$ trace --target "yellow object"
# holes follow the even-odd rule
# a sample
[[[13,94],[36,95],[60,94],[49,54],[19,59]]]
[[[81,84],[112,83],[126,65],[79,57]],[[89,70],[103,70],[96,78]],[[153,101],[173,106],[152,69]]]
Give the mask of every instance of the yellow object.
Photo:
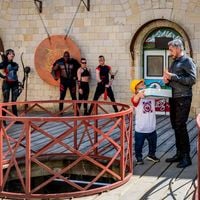
[[[144,80],[142,79],[138,80],[132,80],[130,86],[131,92],[135,93],[136,91],[135,90],[136,86],[142,82],[144,82]]]

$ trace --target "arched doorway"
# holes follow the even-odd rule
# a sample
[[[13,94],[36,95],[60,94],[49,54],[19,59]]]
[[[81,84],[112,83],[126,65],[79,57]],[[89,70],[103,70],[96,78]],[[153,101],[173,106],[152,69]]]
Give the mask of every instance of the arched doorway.
[[[148,22],[144,24],[137,30],[132,39],[130,46],[130,51],[132,58],[132,66],[135,73],[133,78],[142,78],[143,76],[143,54],[144,48],[143,46],[146,39],[154,30],[164,28],[170,28],[177,32],[183,39],[185,47],[185,50],[188,55],[192,57],[193,55],[191,44],[188,36],[184,29],[177,24],[168,20],[164,19],[156,19],[158,20],[153,20]]]
[[[132,79],[141,78],[145,79],[145,84],[149,86],[153,83],[158,83],[162,87],[164,87],[164,82],[163,84],[162,77],[165,69],[167,69],[170,65],[172,60],[169,55],[168,48],[168,42],[173,39],[178,38],[184,41],[184,44],[186,53],[192,56],[192,50],[190,42],[188,37],[185,31],[178,25],[172,22],[167,20],[160,19],[158,20],[154,20],[147,23],[140,27],[133,37],[130,47],[130,51],[132,56],[133,65],[132,65],[134,73]],[[169,112],[169,107],[166,99],[157,99],[156,109],[158,114],[165,114]]]
[[[182,36],[176,31],[174,29],[166,27],[162,27],[156,29],[149,34],[146,38],[143,44],[143,51],[144,57],[143,61],[144,71],[144,79],[150,80],[153,79],[158,79],[158,80],[162,79],[163,74],[164,70],[168,69],[171,64],[172,60],[170,56],[169,55],[168,46],[168,42],[174,39],[179,39],[183,40]]]

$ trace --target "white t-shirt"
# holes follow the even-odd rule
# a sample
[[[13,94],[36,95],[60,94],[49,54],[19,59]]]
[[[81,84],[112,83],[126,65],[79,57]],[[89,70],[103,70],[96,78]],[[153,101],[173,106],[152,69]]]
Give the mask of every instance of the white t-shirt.
[[[145,99],[140,99],[140,100],[137,106],[133,106],[135,107],[135,130],[136,132],[147,133],[151,133],[156,130],[156,122],[155,105],[155,99],[147,98]]]

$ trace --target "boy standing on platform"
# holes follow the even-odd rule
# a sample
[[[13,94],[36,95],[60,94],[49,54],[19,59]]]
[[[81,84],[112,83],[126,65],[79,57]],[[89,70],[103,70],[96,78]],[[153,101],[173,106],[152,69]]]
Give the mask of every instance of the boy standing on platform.
[[[144,90],[145,89],[144,80],[140,79],[142,80],[133,80],[131,83],[131,89],[134,94],[131,100],[135,109],[135,154],[137,162],[137,164],[144,164],[143,159],[142,150],[144,143],[145,139],[147,139],[149,147],[149,152],[147,158],[147,159],[156,163],[160,161],[155,155],[157,144],[156,122],[155,105],[155,99],[153,98],[143,98],[145,97]]]

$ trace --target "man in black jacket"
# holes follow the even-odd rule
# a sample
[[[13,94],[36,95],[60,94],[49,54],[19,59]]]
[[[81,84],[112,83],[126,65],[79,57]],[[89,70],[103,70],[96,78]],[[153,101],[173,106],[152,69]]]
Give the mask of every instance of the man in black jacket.
[[[55,62],[53,65],[52,71],[52,75],[56,81],[59,78],[60,78],[60,100],[64,100],[65,96],[66,96],[67,88],[69,88],[72,100],[77,100],[76,93],[76,86],[77,74],[77,70],[80,66],[80,63],[76,60],[72,58],[70,58],[70,55],[68,51],[65,51],[63,57],[55,61]],[[59,110],[62,111],[63,109],[63,103],[60,103],[59,106]],[[57,76],[58,73],[61,76],[59,77]]]
[[[184,54],[184,49],[182,41],[178,39],[173,39],[175,40],[169,42],[168,45],[170,53],[174,61],[173,62],[168,71],[165,72],[163,77],[164,83],[172,87],[172,98],[169,99],[170,109],[170,118],[172,126],[175,132],[176,146],[177,151],[175,155],[171,158],[166,159],[166,162],[178,162],[177,167],[182,168],[186,167],[192,164],[190,156],[190,146],[189,139],[186,122],[187,122],[190,110],[192,98],[192,87],[196,81],[196,67],[192,59]]]

